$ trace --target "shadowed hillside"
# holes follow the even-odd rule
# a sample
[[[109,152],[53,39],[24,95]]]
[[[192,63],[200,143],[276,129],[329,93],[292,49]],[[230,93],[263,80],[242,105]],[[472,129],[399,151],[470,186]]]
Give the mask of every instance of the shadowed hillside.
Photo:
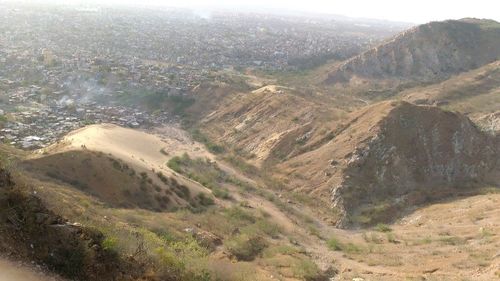
[[[342,211],[344,215],[341,225],[349,224],[349,220],[356,223],[371,223],[390,220],[398,216],[398,211],[402,208],[428,202],[454,192],[452,188],[463,187],[467,188],[480,183],[487,183],[490,175],[498,171],[498,144],[496,140],[483,133],[466,117],[459,114],[443,111],[435,107],[422,107],[403,102],[383,102],[360,110],[352,114],[351,120],[334,137],[331,141],[312,151],[299,155],[280,165],[287,173],[293,177],[292,186],[319,198]]]

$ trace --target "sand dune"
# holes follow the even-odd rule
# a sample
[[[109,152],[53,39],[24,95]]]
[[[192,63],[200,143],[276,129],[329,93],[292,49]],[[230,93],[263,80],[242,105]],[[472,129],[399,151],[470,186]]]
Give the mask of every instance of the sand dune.
[[[111,124],[100,124],[88,126],[72,132],[66,136],[63,140],[56,144],[47,148],[45,151],[51,154],[74,150],[78,150],[85,149],[95,151],[99,151],[113,156],[131,164],[136,167],[148,170],[152,169],[165,171],[168,175],[173,172],[164,164],[172,157],[187,152],[191,155],[209,157],[211,156],[203,150],[201,145],[194,145],[181,138],[172,138],[167,135],[155,135],[132,129],[126,128]],[[165,129],[159,132],[162,133],[167,132]]]

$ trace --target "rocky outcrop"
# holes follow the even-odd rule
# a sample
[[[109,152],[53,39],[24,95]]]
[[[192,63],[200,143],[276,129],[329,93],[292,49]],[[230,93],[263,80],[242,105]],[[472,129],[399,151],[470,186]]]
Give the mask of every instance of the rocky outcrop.
[[[338,225],[345,226],[356,224],[371,224],[396,218],[401,212],[409,207],[439,199],[449,195],[469,190],[489,180],[499,163],[499,145],[493,137],[479,130],[474,123],[465,116],[457,113],[448,112],[432,106],[419,106],[404,102],[383,102],[367,107],[352,115],[352,119],[338,133],[331,142],[313,151],[295,158],[288,165],[296,168],[293,173],[305,179],[302,185],[315,185],[310,192],[327,201],[341,213]],[[323,173],[316,173],[317,169],[322,169]]]
[[[366,214],[376,220],[383,220],[394,208],[423,203],[430,200],[439,198],[450,192],[448,188],[466,187],[472,184],[484,181],[497,165],[498,159],[498,150],[493,139],[483,133],[466,117],[459,114],[443,111],[435,107],[423,107],[401,102],[391,110],[378,124],[379,128],[376,134],[356,148],[348,158],[341,183],[332,188],[332,200],[335,205],[350,214],[362,213],[364,208],[370,212]]]
[[[500,136],[500,111],[484,115],[480,117],[475,120],[481,129],[490,134]]]
[[[396,78],[396,79],[426,82],[438,81],[448,77],[452,74],[463,72],[497,60],[500,56],[500,23],[488,20],[462,19],[464,20],[452,20],[441,22],[433,22],[418,26],[402,33],[390,40],[357,56],[350,59],[333,70],[328,76],[326,83],[348,82],[354,76],[362,78],[373,79]]]

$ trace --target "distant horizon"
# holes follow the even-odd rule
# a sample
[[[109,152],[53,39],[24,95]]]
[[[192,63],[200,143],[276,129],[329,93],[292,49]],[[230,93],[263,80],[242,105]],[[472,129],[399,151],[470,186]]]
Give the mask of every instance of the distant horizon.
[[[335,0],[328,1],[316,0],[303,1],[269,0],[231,0],[145,0],[141,1],[137,0],[0,0],[0,3],[21,3],[54,4],[72,5],[121,6],[159,7],[174,8],[185,8],[193,10],[205,10],[209,11],[228,10],[239,12],[267,12],[271,14],[293,14],[338,16],[356,19],[386,21],[390,22],[412,24],[421,24],[433,21],[438,21],[467,18],[476,18],[500,21],[500,3],[494,3],[488,0],[464,1],[446,1],[423,0],[413,4],[408,1],[386,0],[373,1],[359,0],[352,0],[348,2]]]

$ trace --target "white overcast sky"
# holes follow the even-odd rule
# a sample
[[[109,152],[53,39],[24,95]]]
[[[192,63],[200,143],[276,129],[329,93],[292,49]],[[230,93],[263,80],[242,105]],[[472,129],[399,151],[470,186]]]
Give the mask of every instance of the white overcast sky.
[[[500,0],[405,0],[308,0],[304,1],[290,0],[27,0],[32,2],[59,1],[65,3],[103,3],[116,5],[120,4],[153,5],[159,5],[177,7],[201,8],[214,7],[222,7],[232,9],[258,8],[287,9],[285,10],[335,14],[348,16],[418,23],[422,23],[435,20],[456,19],[467,17],[488,18],[500,21]],[[24,1],[22,0],[10,0],[14,1]]]

